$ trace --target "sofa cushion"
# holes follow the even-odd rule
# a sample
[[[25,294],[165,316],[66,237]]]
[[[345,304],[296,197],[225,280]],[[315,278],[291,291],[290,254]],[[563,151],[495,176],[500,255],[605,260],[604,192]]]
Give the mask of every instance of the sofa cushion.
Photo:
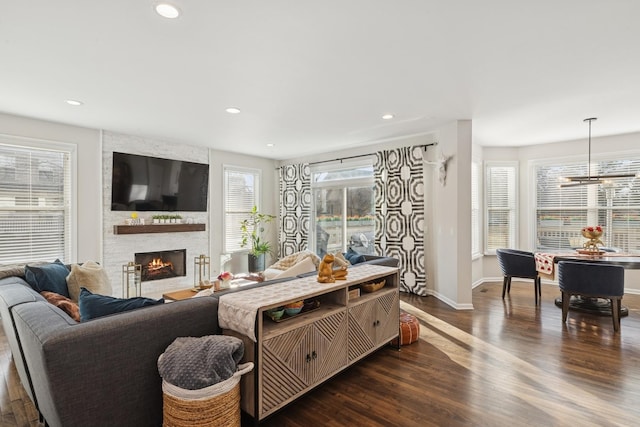
[[[78,304],[70,299],[62,295],[53,292],[47,291],[42,291],[40,294],[51,304],[61,309],[73,319],[77,322],[80,322],[80,312]]]
[[[36,292],[48,291],[53,292],[69,297],[69,292],[67,286],[66,278],[69,272],[66,266],[57,258],[53,263],[34,265],[25,265],[25,279]]]
[[[103,295],[95,294],[83,287],[80,290],[79,302],[80,316],[82,322],[108,315],[164,303],[164,299],[156,300],[143,297],[137,297],[126,299],[122,299]]]
[[[312,258],[306,257],[301,261],[287,269],[288,270],[281,271],[270,279],[278,279],[298,276],[298,275],[306,273],[314,272],[317,270],[314,262]]]
[[[347,252],[343,256],[353,265],[360,263],[365,261],[366,259],[364,255],[358,253],[351,248],[349,248]]]
[[[103,267],[94,261],[88,261],[81,265],[75,264],[71,266],[71,271],[66,279],[68,288],[69,297],[74,300],[78,301],[81,286],[96,294],[105,295],[112,295],[112,288],[109,279]]]
[[[18,277],[25,278],[25,264],[5,264],[0,266],[0,279],[8,277],[14,277],[12,276]]]
[[[296,264],[302,262],[305,258],[310,258],[315,265],[316,269],[320,262],[320,258],[315,254],[307,250],[304,250],[284,257],[277,261],[268,268],[271,269],[275,269],[283,271],[288,269]]]
[[[263,276],[265,281],[269,281],[273,279],[279,274],[283,272],[283,270],[276,269],[272,268],[266,268],[262,273]]]
[[[340,252],[336,252],[332,255],[334,255],[334,259],[333,266],[334,269],[341,267],[347,267],[351,264],[349,260],[347,260],[343,253]]]

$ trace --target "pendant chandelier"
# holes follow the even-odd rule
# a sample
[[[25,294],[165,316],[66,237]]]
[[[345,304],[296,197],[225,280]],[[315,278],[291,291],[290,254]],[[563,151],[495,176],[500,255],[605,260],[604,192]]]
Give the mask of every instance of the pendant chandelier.
[[[623,174],[593,175],[591,175],[591,122],[598,119],[594,117],[584,119],[584,122],[588,122],[589,127],[588,144],[588,152],[587,175],[585,176],[564,177],[563,180],[566,181],[559,186],[563,188],[579,186],[598,184],[611,184],[611,179],[618,178],[630,178],[638,176],[638,174],[631,173]]]

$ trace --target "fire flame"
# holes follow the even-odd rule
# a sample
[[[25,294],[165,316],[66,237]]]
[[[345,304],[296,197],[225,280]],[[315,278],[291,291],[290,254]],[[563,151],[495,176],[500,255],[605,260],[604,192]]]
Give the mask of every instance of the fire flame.
[[[151,270],[157,269],[165,267],[171,267],[172,270],[174,265],[170,262],[165,262],[160,258],[155,258],[150,262],[148,264],[148,268]]]

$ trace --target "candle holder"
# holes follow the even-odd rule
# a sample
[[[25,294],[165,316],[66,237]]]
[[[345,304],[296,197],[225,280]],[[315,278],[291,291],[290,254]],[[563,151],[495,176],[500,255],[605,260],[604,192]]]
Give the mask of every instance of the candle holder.
[[[202,254],[194,258],[194,289],[203,289],[210,286],[210,257]]]
[[[132,261],[122,266],[122,276],[123,298],[129,298],[132,296],[141,296],[141,288],[142,266],[141,264],[136,264]],[[132,288],[133,290],[133,295],[129,295]]]

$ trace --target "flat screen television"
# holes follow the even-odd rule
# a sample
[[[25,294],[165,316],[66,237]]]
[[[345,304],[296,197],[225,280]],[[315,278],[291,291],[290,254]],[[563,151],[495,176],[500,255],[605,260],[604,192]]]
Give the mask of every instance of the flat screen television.
[[[205,164],[138,155],[113,152],[112,194],[111,207],[112,211],[176,211],[207,212],[207,206],[209,171],[209,165]]]

